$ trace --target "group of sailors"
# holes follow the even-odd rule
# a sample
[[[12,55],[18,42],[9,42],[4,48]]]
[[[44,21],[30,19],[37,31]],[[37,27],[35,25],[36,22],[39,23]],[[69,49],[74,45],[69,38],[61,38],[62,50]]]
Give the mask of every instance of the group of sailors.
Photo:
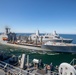
[[[51,61],[50,65],[46,64],[47,65],[44,65],[41,59],[40,59],[38,64],[35,64],[39,66],[37,68],[41,70],[42,69],[44,68],[47,75],[48,72],[49,70],[51,74],[54,72],[58,73],[58,66],[56,66],[58,65],[54,66]]]

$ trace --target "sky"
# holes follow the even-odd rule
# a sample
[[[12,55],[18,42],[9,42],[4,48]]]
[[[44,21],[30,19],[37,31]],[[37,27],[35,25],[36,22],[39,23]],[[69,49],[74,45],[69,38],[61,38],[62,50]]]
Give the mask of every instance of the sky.
[[[36,31],[37,30],[38,30],[42,33],[50,33],[54,31],[57,31],[57,33],[72,34],[76,34],[76,0],[0,0],[0,32],[4,32],[4,30],[5,26],[6,26],[10,27],[12,32],[26,33],[30,32],[28,33],[32,33]]]

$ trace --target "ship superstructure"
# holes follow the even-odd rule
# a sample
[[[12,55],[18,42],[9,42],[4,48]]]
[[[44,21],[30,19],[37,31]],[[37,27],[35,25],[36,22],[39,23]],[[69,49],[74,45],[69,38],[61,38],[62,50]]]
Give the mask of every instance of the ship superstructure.
[[[53,33],[54,34],[50,34],[40,35],[39,33],[39,29],[34,35],[33,33],[30,37],[29,35],[29,39],[33,40],[34,42],[37,38],[37,41],[41,41],[42,38],[42,42],[48,42],[46,41],[57,42],[62,42],[62,41],[66,43],[70,43],[74,40],[65,38],[59,36],[59,34],[57,34],[55,30]]]

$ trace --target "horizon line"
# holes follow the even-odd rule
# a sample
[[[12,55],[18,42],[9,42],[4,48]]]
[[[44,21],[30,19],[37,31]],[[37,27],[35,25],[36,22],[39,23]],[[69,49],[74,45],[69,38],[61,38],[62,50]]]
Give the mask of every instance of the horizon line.
[[[36,32],[14,32],[16,33],[20,33],[25,34],[29,33],[34,34]],[[56,33],[59,34],[75,34],[76,36],[76,33]],[[45,34],[47,33],[46,32],[42,32],[39,34]],[[5,32],[0,32],[0,33],[4,33]],[[47,34],[50,34],[49,31]]]

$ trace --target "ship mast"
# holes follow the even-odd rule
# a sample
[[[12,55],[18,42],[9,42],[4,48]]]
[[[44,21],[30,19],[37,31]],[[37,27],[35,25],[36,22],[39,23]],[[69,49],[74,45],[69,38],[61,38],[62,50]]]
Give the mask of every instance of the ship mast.
[[[11,33],[10,32],[10,28],[6,26],[5,29],[5,34]]]

